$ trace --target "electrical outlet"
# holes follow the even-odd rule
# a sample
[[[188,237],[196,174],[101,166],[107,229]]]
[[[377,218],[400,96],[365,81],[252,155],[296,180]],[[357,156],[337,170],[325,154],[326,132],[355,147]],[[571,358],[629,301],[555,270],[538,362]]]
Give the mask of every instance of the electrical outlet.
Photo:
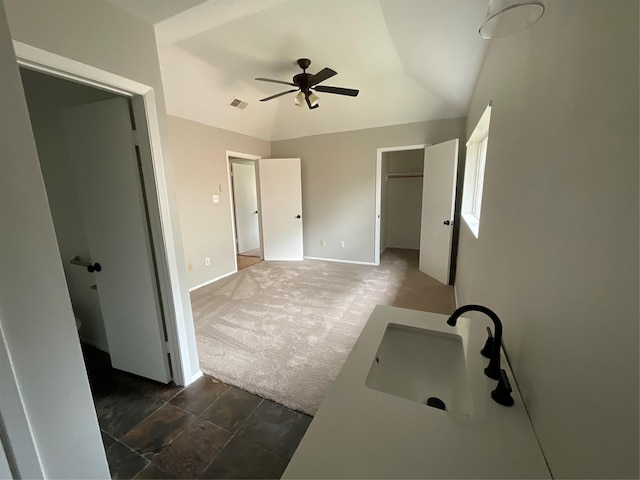
[[[206,266],[210,266],[210,264],[211,262],[209,257],[206,257],[205,260],[205,264]]]
[[[188,263],[188,270],[189,272],[193,271],[193,265],[192,263]]]
[[[219,195],[213,195],[212,197],[213,203],[220,203],[220,199]]]
[[[323,247],[325,246],[325,240],[320,240],[320,246]]]
[[[345,247],[345,243],[344,241],[340,241],[340,247],[343,248]]]

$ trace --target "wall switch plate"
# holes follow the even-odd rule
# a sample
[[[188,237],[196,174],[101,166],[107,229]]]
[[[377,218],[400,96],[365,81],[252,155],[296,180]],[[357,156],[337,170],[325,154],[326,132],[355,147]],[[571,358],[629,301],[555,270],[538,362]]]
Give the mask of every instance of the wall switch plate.
[[[188,270],[189,272],[193,271],[193,265],[192,263],[188,263],[187,268],[188,266]]]
[[[323,247],[325,246],[325,240],[320,240],[320,246]]]
[[[214,203],[218,203],[220,202],[220,198],[219,195],[214,195],[212,196],[213,202]]]
[[[206,257],[205,260],[205,265],[208,266],[209,266],[211,262],[209,257]]]
[[[340,241],[340,247],[343,248],[345,247],[345,243],[344,241]]]

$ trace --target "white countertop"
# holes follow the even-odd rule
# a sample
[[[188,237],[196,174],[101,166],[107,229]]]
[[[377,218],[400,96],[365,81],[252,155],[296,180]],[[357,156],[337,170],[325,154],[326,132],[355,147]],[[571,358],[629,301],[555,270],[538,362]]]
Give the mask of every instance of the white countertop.
[[[497,382],[486,377],[483,371],[489,361],[479,354],[486,339],[486,326],[492,325],[490,320],[460,318],[455,328],[445,324],[449,316],[377,305],[333,385],[325,398],[284,474],[284,478],[551,478],[541,452],[506,358],[502,355],[501,367],[506,370],[513,389],[514,406],[503,407],[491,399],[490,394]],[[462,337],[473,409],[470,417],[438,409],[368,388],[365,382],[383,335],[389,323],[456,333]]]

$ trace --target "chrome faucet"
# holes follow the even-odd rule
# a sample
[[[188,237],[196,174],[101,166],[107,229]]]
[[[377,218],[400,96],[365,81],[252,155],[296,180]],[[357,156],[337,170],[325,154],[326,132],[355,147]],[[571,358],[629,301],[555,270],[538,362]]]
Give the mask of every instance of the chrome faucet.
[[[470,311],[478,311],[483,313],[490,317],[494,324],[494,338],[491,347],[490,359],[489,364],[484,370],[485,374],[490,378],[495,380],[499,380],[501,375],[500,360],[500,354],[502,331],[502,325],[500,319],[493,311],[486,307],[479,305],[470,304],[456,309],[447,321],[447,324],[451,326],[455,326],[459,317],[463,314]]]

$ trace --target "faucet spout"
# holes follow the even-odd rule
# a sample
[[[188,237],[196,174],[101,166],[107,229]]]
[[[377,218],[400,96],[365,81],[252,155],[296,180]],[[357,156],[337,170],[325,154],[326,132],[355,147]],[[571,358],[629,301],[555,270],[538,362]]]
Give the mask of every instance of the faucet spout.
[[[497,314],[488,308],[481,305],[470,304],[460,307],[451,315],[447,321],[447,324],[451,326],[455,326],[459,317],[465,313],[471,311],[478,311],[485,314],[490,317],[494,324],[494,339],[491,352],[489,364],[484,371],[487,376],[495,380],[499,380],[501,375],[500,360],[500,352],[502,332],[502,324]]]

